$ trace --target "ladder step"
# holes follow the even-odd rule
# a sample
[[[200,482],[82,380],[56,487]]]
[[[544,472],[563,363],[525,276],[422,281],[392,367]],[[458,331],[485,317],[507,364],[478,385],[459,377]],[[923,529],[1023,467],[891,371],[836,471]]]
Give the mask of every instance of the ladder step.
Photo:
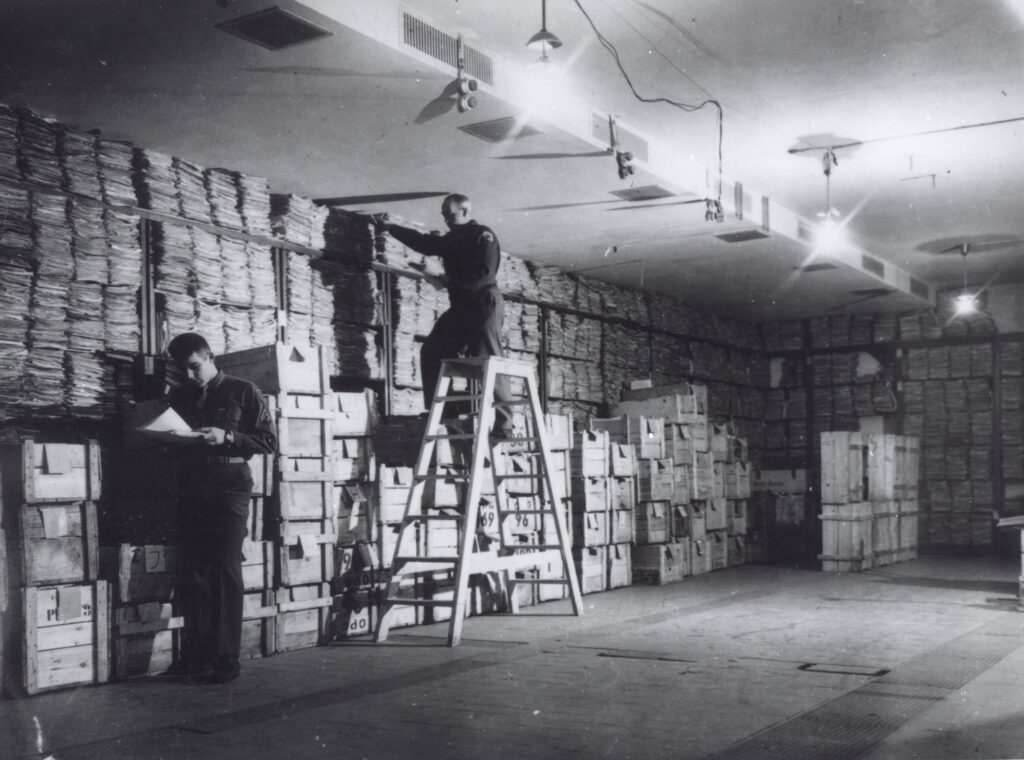
[[[456,555],[444,557],[416,556],[404,556],[395,558],[394,563],[405,562],[431,563],[442,564],[456,564],[460,558]]]
[[[460,522],[464,520],[464,516],[459,514],[454,514],[450,515],[444,514],[422,514],[418,515],[409,515],[405,516],[404,520],[406,524],[421,521],[455,521]],[[451,507],[434,507],[437,509],[451,509]]]
[[[482,394],[468,394],[450,394],[434,397],[434,403],[443,402],[474,401],[479,401],[483,399]]]
[[[427,606],[452,607],[454,603],[453,600],[435,599],[408,598],[400,597],[388,597],[385,602],[394,606]]]
[[[438,481],[465,482],[469,482],[471,477],[467,475],[445,474],[426,474],[424,475],[416,475],[413,479],[418,482]]]
[[[446,440],[472,440],[476,438],[475,434],[469,433],[462,433],[458,434],[433,434],[425,436],[425,440],[429,441]]]
[[[508,510],[499,509],[498,511],[501,516],[523,515],[540,514],[554,514],[554,510],[550,509],[530,509]]]
[[[518,583],[533,584],[555,584],[564,585],[570,582],[566,578],[556,579],[542,579],[520,578],[511,578],[509,582],[520,584]]]

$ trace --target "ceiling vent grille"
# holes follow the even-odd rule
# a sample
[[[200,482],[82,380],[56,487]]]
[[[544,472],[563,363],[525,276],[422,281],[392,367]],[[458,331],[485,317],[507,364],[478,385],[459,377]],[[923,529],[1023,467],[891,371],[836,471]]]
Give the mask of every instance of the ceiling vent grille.
[[[267,9],[218,24],[216,28],[270,50],[278,50],[300,44],[331,35],[331,33],[294,14],[276,7]]]
[[[458,39],[442,31],[422,20],[405,12],[403,16],[403,43],[455,69],[458,68]],[[493,85],[493,61],[491,57],[464,43],[465,74],[489,85]]]
[[[497,143],[513,139],[519,139],[544,133],[526,123],[522,123],[514,117],[509,116],[496,119],[459,126],[459,129],[473,136],[491,143]]]
[[[768,238],[768,235],[759,230],[751,229],[728,233],[718,234],[715,237],[728,243],[741,243],[747,241]]]
[[[811,273],[837,269],[838,267],[832,264],[821,262],[823,263],[818,263],[802,266],[797,269],[804,273]]]
[[[862,254],[861,261],[863,268],[867,271],[879,277],[885,277],[885,266],[883,261],[866,254]]]
[[[610,193],[626,201],[633,202],[647,201],[673,197],[677,194],[667,189],[657,185],[647,185],[620,190],[609,191]]]

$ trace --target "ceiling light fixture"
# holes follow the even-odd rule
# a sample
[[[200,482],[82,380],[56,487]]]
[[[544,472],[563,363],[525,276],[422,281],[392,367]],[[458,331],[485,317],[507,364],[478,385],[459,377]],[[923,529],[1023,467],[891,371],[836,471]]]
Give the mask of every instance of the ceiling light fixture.
[[[526,44],[528,48],[538,50],[541,54],[540,60],[546,63],[549,59],[547,53],[548,48],[553,50],[561,47],[563,43],[557,36],[546,29],[546,0],[541,0],[542,10],[542,24],[541,29],[530,38]]]
[[[967,283],[966,262],[969,249],[969,244],[963,243],[960,250],[962,258],[962,292],[954,298],[954,316],[967,316],[976,313],[978,309],[978,305],[976,296],[967,290]]]
[[[826,149],[822,159],[823,172],[826,178],[826,203],[824,209],[817,213],[817,217],[823,220],[823,224],[834,224],[841,214],[835,207],[831,205],[830,194],[830,179],[833,167],[838,166],[838,162],[832,147]]]

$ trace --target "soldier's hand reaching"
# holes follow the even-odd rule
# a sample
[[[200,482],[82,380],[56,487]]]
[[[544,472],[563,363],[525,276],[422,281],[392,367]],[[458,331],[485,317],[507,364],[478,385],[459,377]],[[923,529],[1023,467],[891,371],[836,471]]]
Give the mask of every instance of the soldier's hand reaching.
[[[199,427],[196,432],[201,433],[204,443],[208,445],[220,445],[224,444],[226,431],[218,427]]]

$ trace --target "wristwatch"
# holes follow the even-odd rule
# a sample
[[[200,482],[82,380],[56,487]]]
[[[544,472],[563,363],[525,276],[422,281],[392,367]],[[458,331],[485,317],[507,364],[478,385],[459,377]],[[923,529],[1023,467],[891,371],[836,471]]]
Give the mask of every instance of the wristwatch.
[[[226,445],[233,445],[235,441],[234,434],[232,430],[226,430],[224,437],[224,441]]]

